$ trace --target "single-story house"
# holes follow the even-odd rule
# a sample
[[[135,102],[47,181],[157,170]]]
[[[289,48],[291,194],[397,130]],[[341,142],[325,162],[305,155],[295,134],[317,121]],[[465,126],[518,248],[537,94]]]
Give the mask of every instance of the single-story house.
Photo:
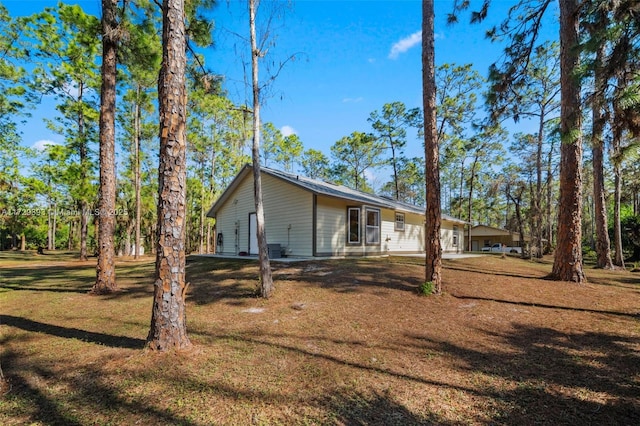
[[[339,185],[263,167],[261,174],[266,233],[270,257],[291,256],[301,257],[352,256],[424,253],[425,216],[424,208],[355,190]],[[230,255],[246,254],[253,255],[258,253],[252,167],[248,164],[238,174],[210,209],[206,216],[216,218],[217,246],[216,253]],[[461,244],[462,230],[466,222],[443,214],[441,225],[442,247],[444,252],[462,251]]]
[[[507,246],[524,247],[530,242],[530,236],[525,235],[523,241],[520,241],[520,233],[500,228],[483,225],[477,225],[472,227],[471,228],[471,237],[472,251],[480,251],[484,247],[489,247],[497,243],[501,243]],[[464,235],[465,233],[464,248],[468,247],[469,234],[469,230],[465,228]]]

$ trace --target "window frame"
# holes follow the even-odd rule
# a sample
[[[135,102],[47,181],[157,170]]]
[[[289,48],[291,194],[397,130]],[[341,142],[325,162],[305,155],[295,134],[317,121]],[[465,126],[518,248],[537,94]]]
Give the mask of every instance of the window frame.
[[[395,212],[395,220],[394,229],[395,231],[404,232],[406,228],[406,223],[405,219],[406,219],[405,213],[399,212]],[[402,217],[401,221],[398,220],[399,217]],[[398,225],[401,223],[401,226]]]
[[[455,225],[453,227],[453,239],[452,243],[453,247],[457,247],[458,245],[458,240],[459,236],[458,232],[458,227],[459,226]]]
[[[368,207],[365,207],[364,212],[365,210],[365,218],[364,222],[365,226],[365,245],[374,246],[381,246],[381,213],[380,209]],[[369,216],[369,212],[375,213],[377,218],[377,225],[369,225],[368,222]],[[377,241],[371,242],[369,240],[369,228],[377,229],[376,236]]]
[[[361,207],[349,206],[351,207],[347,207],[346,240],[348,245],[361,245],[362,241],[361,223],[362,222],[361,217]],[[352,217],[351,213],[353,212],[357,212],[357,240],[351,240],[352,230],[352,225],[351,221]]]

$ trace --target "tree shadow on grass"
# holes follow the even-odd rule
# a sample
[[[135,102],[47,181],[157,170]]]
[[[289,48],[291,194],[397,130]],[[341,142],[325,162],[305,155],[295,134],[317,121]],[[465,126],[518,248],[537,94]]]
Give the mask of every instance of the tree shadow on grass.
[[[93,282],[88,278],[96,266],[76,265],[66,266],[28,267],[2,268],[2,279],[0,282],[0,288],[4,288],[10,290],[23,290],[49,292],[85,293],[90,290]],[[53,281],[55,284],[51,285]]]
[[[317,352],[308,348],[296,346],[295,344],[286,344],[267,340],[267,338],[278,337],[283,335],[254,332],[249,337],[241,334],[212,334],[192,327],[191,333],[227,341],[235,341],[281,349],[302,355],[331,362],[353,368],[374,373],[379,373],[391,377],[427,385],[441,386],[467,392],[474,393],[473,389],[463,386],[458,386],[424,378],[419,376],[396,371],[378,366],[351,361],[329,354]],[[333,341],[339,343],[347,343],[361,346],[362,342],[349,342],[334,340]]]
[[[197,401],[204,397],[214,400],[221,398],[229,400],[228,404],[240,403],[247,412],[254,412],[253,420],[261,420],[261,415],[255,410],[265,406],[314,407],[322,413],[311,418],[319,424],[372,425],[443,425],[452,424],[434,415],[424,416],[413,412],[389,395],[378,393],[366,394],[347,389],[311,396],[283,393],[255,388],[250,385],[234,384],[232,380],[220,378],[209,381],[191,373],[183,371],[170,360],[161,360],[154,370],[146,369],[126,373],[123,379],[131,385],[124,385],[114,379],[114,374],[103,374],[101,361],[78,367],[73,374],[57,372],[16,353],[4,352],[1,364],[7,366],[7,376],[12,386],[11,391],[4,398],[11,403],[6,405],[3,414],[9,418],[24,419],[50,425],[77,425],[94,423],[195,425],[204,423],[189,419],[202,408],[195,406],[191,412],[189,407],[177,408],[171,401],[183,401],[192,398]],[[129,386],[142,389],[170,389],[161,400],[150,398],[144,393],[128,392]],[[58,391],[52,393],[47,389],[54,384]],[[277,412],[286,413],[286,409],[275,408]],[[172,408],[161,408],[165,404]],[[248,415],[246,425],[251,419]]]
[[[231,298],[231,303],[242,304],[242,299],[255,298],[257,294],[256,290],[259,282],[258,277],[257,262],[241,259],[224,259],[201,256],[191,256],[187,259],[186,280],[191,284],[187,297],[187,301],[200,305],[204,305],[221,302]]]
[[[347,260],[330,260],[314,261],[290,264],[285,263],[272,265],[272,270],[275,280],[297,282],[321,286],[340,293],[354,293],[368,291],[372,288],[377,288],[383,291],[396,290],[416,292],[421,279],[385,272],[388,265],[380,266],[376,265],[376,261],[351,259]],[[220,259],[201,257],[189,258],[189,267],[187,271],[187,280],[193,285],[187,299],[199,304],[213,303],[226,298],[237,299],[254,297],[260,279],[256,261]],[[287,273],[292,269],[295,273]]]
[[[351,260],[347,261],[326,261],[322,263],[308,265],[296,276],[289,277],[290,281],[299,281],[308,284],[321,286],[339,293],[355,293],[369,291],[376,288],[382,295],[388,290],[397,290],[407,292],[416,293],[418,286],[421,282],[421,278],[388,272],[388,265],[379,266],[370,260]]]
[[[432,425],[451,425],[456,424],[434,414],[424,416],[413,412],[390,396],[375,391],[371,396],[360,393],[340,393],[326,397],[321,404],[325,406],[335,420],[334,424],[351,425],[383,425],[388,426],[392,425],[405,426]]]
[[[2,364],[5,368],[6,377],[11,387],[8,393],[2,396],[6,402],[15,401],[16,405],[29,407],[31,412],[29,416],[32,421],[38,421],[48,425],[59,425],[78,426],[83,425],[73,415],[60,408],[59,404],[45,395],[43,391],[32,385],[29,382],[23,375],[13,371],[11,367],[15,362],[17,357],[16,353],[6,353],[1,357]],[[21,418],[27,413],[20,413]]]
[[[588,275],[588,284],[596,284],[604,286],[609,286],[623,288],[633,290],[637,290],[640,286],[640,274],[633,275],[633,274],[622,276],[620,274],[616,274],[612,279],[608,279],[608,277],[595,277],[591,275]]]
[[[39,267],[1,268],[2,278],[0,282],[0,289],[19,291],[28,291],[48,293],[67,293],[86,294],[91,290],[95,282],[95,265],[55,265],[53,266]],[[116,267],[117,282],[126,284],[120,286],[119,291],[100,296],[106,299],[113,299],[127,297],[148,297],[152,291],[153,269],[148,265],[120,265]]]
[[[149,401],[124,395],[121,389],[105,380],[99,366],[79,368],[74,374],[60,374],[38,364],[31,364],[28,359],[20,359],[16,353],[5,353],[2,359],[2,365],[7,366],[6,375],[11,387],[9,392],[4,397],[7,401],[12,400],[16,403],[7,406],[7,411],[15,406],[26,407],[29,413],[14,413],[13,417],[24,418],[26,414],[32,420],[48,425],[72,426],[88,424],[152,424],[192,426],[196,423],[160,407],[154,407]],[[54,378],[56,387],[63,386],[71,391],[62,393],[58,397],[48,396],[47,385]],[[13,415],[9,412],[4,415]]]
[[[61,327],[10,315],[0,315],[0,325],[6,325],[24,330],[24,331],[45,333],[56,337],[69,338],[116,348],[137,349],[142,349],[146,343],[145,340],[122,336],[118,336],[81,330],[76,328]]]
[[[464,300],[472,300],[487,301],[506,304],[531,307],[580,312],[617,316],[631,318],[636,318],[640,319],[640,313],[632,313],[613,311],[608,311],[574,307],[560,306],[534,302],[512,301],[487,297],[473,296],[462,296],[451,294],[454,298]]]
[[[232,284],[221,284],[213,282],[191,281],[191,285],[186,300],[197,305],[205,305],[225,301],[229,304],[236,305],[244,305],[243,300],[255,299],[257,296],[257,286],[252,286],[240,278]]]
[[[490,270],[468,266],[455,266],[449,263],[443,269],[465,272],[482,274],[483,275],[490,275],[510,277],[516,278],[527,279],[544,279],[547,274],[543,272],[536,274],[512,273],[513,272],[496,271]]]
[[[640,338],[597,332],[586,332],[564,333],[548,328],[516,324],[513,331],[501,333],[484,330],[477,331],[498,340],[502,345],[485,350],[467,347],[446,341],[438,341],[427,336],[411,335],[419,347],[430,352],[436,351],[453,355],[459,362],[459,367],[467,376],[481,374],[489,380],[484,386],[486,393],[493,395],[500,414],[494,419],[505,424],[528,424],[534,418],[542,424],[636,424],[640,414],[640,384],[637,379],[640,374]],[[492,377],[498,377],[511,382],[506,389],[502,381],[494,382]]]

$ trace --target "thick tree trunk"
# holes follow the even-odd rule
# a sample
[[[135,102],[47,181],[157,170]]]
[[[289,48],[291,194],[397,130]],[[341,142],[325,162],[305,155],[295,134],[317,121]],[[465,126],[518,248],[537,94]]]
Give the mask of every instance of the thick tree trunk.
[[[579,68],[579,0],[564,0],[559,2],[560,6],[561,73],[561,140],[560,188],[557,247],[551,277],[558,280],[582,283],[586,281],[582,263],[582,250],[581,246],[582,232],[581,228],[582,220],[582,126],[580,90],[580,81],[572,74]]]
[[[604,101],[605,79],[602,68],[605,52],[603,44],[598,50],[596,58],[595,75],[595,88],[593,96],[592,109],[592,143],[593,173],[594,219],[596,227],[596,242],[595,246],[596,256],[596,266],[600,268],[609,269],[613,269],[613,263],[611,258],[610,245],[610,240],[608,232],[608,223],[604,181],[604,142],[603,138],[604,118],[603,114],[604,106]]]
[[[186,40],[184,6],[184,0],[163,0],[163,58],[159,80],[160,130],[160,144],[157,249],[153,307],[150,331],[147,338],[147,347],[153,350],[185,349],[191,346],[186,327],[186,297],[188,285],[185,281],[186,193],[186,127],[187,105],[185,81],[186,61]]]
[[[273,282],[268,253],[267,240],[264,225],[264,215],[262,194],[260,164],[259,150],[260,132],[260,111],[258,69],[258,60],[261,54],[257,47],[255,23],[255,0],[249,0],[250,28],[252,67],[253,109],[253,145],[252,149],[253,165],[254,189],[254,198],[256,211],[257,233],[259,255],[260,271],[261,297],[265,298],[269,298],[275,290]]]
[[[90,293],[95,294],[105,294],[117,291],[115,264],[115,253],[114,236],[115,232],[116,184],[115,149],[115,126],[117,55],[117,0],[102,0],[102,15],[103,43],[102,70],[101,103],[99,124],[100,160],[100,179],[98,213],[99,217],[97,275],[96,281]]]
[[[441,219],[439,161],[439,150],[437,137],[436,108],[435,57],[434,34],[434,5],[433,0],[424,0],[422,4],[422,72],[423,94],[424,123],[425,160],[426,206],[425,249],[426,253],[425,272],[425,282],[433,282],[433,291],[436,295],[442,292],[442,250],[440,237]]]

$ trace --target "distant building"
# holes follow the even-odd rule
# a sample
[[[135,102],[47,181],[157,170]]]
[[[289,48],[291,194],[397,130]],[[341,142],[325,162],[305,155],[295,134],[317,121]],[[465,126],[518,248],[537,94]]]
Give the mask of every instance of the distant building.
[[[525,235],[523,241],[520,241],[520,236],[518,232],[510,231],[505,229],[482,225],[477,225],[472,227],[471,228],[471,239],[472,251],[480,251],[484,247],[489,247],[496,243],[501,243],[507,246],[524,247],[530,243],[530,236]],[[464,230],[465,238],[464,247],[468,249],[469,233],[469,229]]]

